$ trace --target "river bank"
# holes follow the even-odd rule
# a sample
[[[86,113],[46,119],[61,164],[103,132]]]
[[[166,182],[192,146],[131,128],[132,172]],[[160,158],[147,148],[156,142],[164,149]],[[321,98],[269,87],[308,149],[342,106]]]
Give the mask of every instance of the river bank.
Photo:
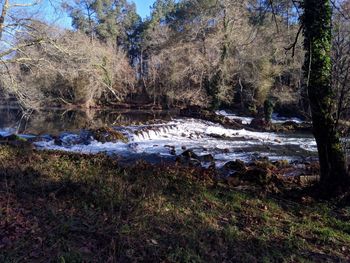
[[[277,187],[281,190],[277,193],[253,181],[239,186],[219,178],[214,170],[180,165],[152,165],[142,162],[126,167],[119,165],[117,160],[103,155],[86,155],[18,148],[11,146],[0,146],[0,200],[1,204],[0,245],[0,262],[24,261],[29,262],[197,262],[245,262],[280,261],[349,262],[350,232],[350,206],[332,201],[326,202],[316,201],[302,190],[306,186],[294,180],[281,180]]]

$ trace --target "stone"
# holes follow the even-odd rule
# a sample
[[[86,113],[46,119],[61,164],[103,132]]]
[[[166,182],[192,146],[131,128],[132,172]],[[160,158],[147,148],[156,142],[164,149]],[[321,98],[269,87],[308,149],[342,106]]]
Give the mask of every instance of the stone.
[[[2,136],[2,138],[0,138],[1,139],[9,142],[10,141],[27,141],[27,140],[15,134],[13,134],[6,136]]]
[[[248,169],[247,168],[244,162],[240,160],[237,160],[228,162],[224,165],[224,169],[237,171],[238,172],[244,172]]]
[[[215,160],[213,156],[214,155],[208,154],[207,155],[203,155],[199,157],[201,161],[206,162],[214,162]]]
[[[278,168],[285,168],[290,166],[289,161],[287,160],[279,160],[274,162],[273,161],[273,165],[277,167]]]
[[[258,118],[256,118],[252,120],[250,124],[250,128],[251,127],[255,129],[258,129],[267,127],[268,125],[268,121],[267,123],[264,119]]]
[[[194,159],[198,159],[200,157],[191,150],[187,150],[185,151],[180,155],[186,158]]]
[[[110,142],[122,141],[123,142],[128,142],[128,138],[125,137],[122,133],[115,130],[111,128],[107,127],[101,127],[103,128],[93,129],[89,130],[89,131],[96,140],[103,143]]]
[[[241,180],[249,182],[255,184],[262,185],[266,185],[270,182],[272,178],[272,174],[270,170],[256,167],[255,167],[253,168],[252,168],[243,173],[240,173],[239,177]]]
[[[235,187],[240,185],[241,184],[241,180],[236,176],[232,175],[233,176],[230,176],[226,179],[228,184],[229,185]]]

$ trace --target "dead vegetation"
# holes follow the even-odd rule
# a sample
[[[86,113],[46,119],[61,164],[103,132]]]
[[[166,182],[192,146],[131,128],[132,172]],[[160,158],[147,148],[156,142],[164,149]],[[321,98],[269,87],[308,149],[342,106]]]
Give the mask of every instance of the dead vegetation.
[[[40,22],[31,22],[30,30],[17,37],[19,45],[41,38],[43,41],[21,49],[14,58],[7,62],[11,74],[2,80],[4,87],[11,91],[14,84],[21,95],[21,102],[33,108],[57,105],[85,107],[86,108],[96,106],[103,101],[121,101],[125,95],[133,89],[135,80],[134,73],[123,51],[114,49],[97,41],[92,41],[86,36],[78,32],[74,33],[49,26]]]
[[[22,261],[31,262],[41,261],[50,262],[183,262],[239,262],[284,261],[345,262],[350,260],[349,204],[336,207],[336,203],[316,201],[308,195],[298,194],[292,198],[281,195],[265,194],[259,190],[245,192],[216,179],[214,171],[188,167],[174,166],[158,167],[140,163],[128,168],[121,168],[116,161],[104,156],[86,156],[54,152],[38,152],[0,146],[0,201],[1,205],[0,236],[0,262]]]

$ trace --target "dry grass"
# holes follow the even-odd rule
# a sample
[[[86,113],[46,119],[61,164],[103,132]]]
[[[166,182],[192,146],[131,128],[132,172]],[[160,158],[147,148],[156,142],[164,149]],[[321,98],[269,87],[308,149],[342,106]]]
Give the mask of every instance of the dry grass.
[[[103,156],[85,156],[54,152],[44,152],[26,151],[0,146],[0,200],[1,204],[0,243],[0,262],[7,262],[335,262],[346,262],[350,260],[350,207],[337,208],[332,203],[310,202],[306,205],[282,198],[261,196],[257,193],[246,193],[236,190],[221,182],[213,179],[212,172],[195,168],[162,166],[156,167],[141,163],[129,168],[121,168],[116,161]]]

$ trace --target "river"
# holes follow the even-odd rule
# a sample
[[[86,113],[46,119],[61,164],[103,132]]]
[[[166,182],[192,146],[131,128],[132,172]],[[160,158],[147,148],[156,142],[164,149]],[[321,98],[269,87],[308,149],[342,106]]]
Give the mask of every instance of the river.
[[[125,157],[155,158],[173,159],[189,148],[199,156],[210,155],[214,157],[216,165],[220,167],[228,161],[238,159],[248,162],[265,157],[271,160],[306,161],[316,159],[317,155],[316,143],[311,133],[288,133],[254,132],[243,129],[239,130],[227,129],[218,124],[197,119],[180,117],[176,111],[139,111],[111,110],[106,111],[92,110],[87,112],[76,110],[47,109],[40,112],[34,112],[23,115],[19,109],[2,107],[0,111],[0,135],[8,135],[14,133],[30,139],[35,138],[35,146],[39,149],[48,149],[92,154],[99,153]],[[108,126],[122,133],[128,138],[128,142],[111,142],[103,143],[86,134],[86,129],[100,127]],[[223,111],[216,113],[231,118],[237,118],[242,119],[243,123],[249,123],[252,119]],[[296,122],[302,122],[297,118],[288,119],[279,117],[275,114],[272,122],[282,122],[292,120]],[[56,143],[58,138],[61,143]]]

